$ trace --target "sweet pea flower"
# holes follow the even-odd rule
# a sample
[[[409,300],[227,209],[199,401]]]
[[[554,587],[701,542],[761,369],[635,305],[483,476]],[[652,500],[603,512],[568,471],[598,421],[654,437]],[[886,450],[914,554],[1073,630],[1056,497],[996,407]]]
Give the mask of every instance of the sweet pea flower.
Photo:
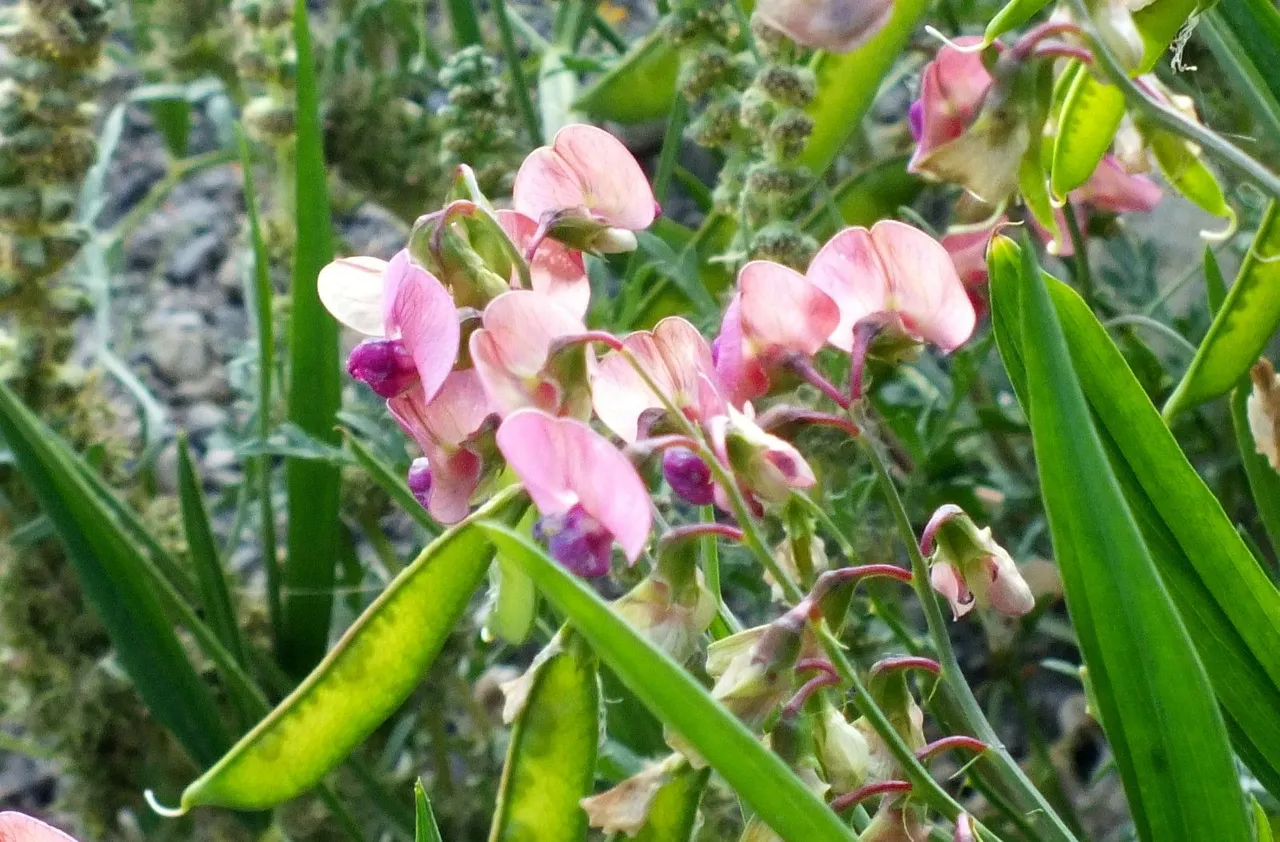
[[[957,48],[969,48],[981,43],[983,38],[976,36],[963,36],[941,47],[933,61],[926,66],[922,74],[920,97],[911,104],[908,115],[911,132],[917,146],[908,168],[915,173],[931,152],[961,136],[976,117],[994,80],[984,64],[981,53]]]
[[[497,445],[542,516],[534,532],[547,543],[550,554],[571,571],[587,578],[608,574],[613,543],[618,543],[629,562],[634,563],[645,547],[651,527],[652,517],[647,489],[629,460],[605,438],[577,419],[555,417],[534,409],[523,409],[508,415],[497,432]]]
[[[623,344],[671,403],[693,422],[701,424],[724,412],[725,402],[721,392],[711,349],[705,339],[691,323],[681,317],[668,317],[659,322],[652,331],[635,332],[623,338]],[[602,359],[592,377],[593,402],[597,416],[612,432],[631,445],[647,434],[652,416],[665,410],[664,404],[627,359],[614,350]]]
[[[892,15],[893,5],[889,0],[761,0],[756,6],[755,13],[766,23],[782,32],[800,45],[838,53],[849,52],[880,31]]]
[[[428,399],[422,387],[418,386],[388,400],[388,408],[407,434],[417,442],[425,455],[425,461],[415,460],[408,477],[411,491],[437,521],[443,524],[457,523],[468,514],[471,500],[481,483],[485,472],[485,447],[481,442],[489,417],[494,413],[475,368],[451,372],[434,398]]]
[[[413,263],[407,251],[401,250],[388,263],[368,256],[334,260],[321,271],[317,283],[320,299],[332,315],[345,325],[371,338],[355,348],[347,362],[350,375],[369,385],[379,396],[391,398],[419,383],[428,400],[435,395],[456,363],[460,338],[459,317],[449,292],[433,275]]]
[[[839,320],[829,335],[829,343],[843,351],[866,351],[859,344],[877,332],[886,330],[914,342],[928,342],[949,353],[970,338],[976,323],[976,313],[947,250],[925,232],[897,221],[887,220],[876,223],[870,230],[860,227],[846,228],[833,237],[815,257],[808,270],[808,279],[839,305]],[[860,360],[855,359],[855,377],[860,376]]]
[[[954,618],[958,619],[968,613],[977,604],[1010,616],[1022,616],[1035,607],[1035,597],[1009,553],[993,539],[990,528],[980,529],[958,506],[947,504],[937,510],[922,534],[921,552],[930,557],[931,583],[936,591],[947,599],[951,606]]]
[[[525,407],[534,407],[556,414],[586,415],[589,411],[589,398],[585,393],[587,351],[580,346],[553,353],[557,339],[584,333],[586,329],[581,319],[546,294],[530,290],[518,290],[505,293],[492,301],[483,313],[483,328],[473,333],[468,341],[471,358],[495,409],[504,415]]]
[[[499,224],[522,254],[527,254],[530,248],[535,249],[530,260],[530,276],[533,290],[551,298],[570,312],[580,317],[585,317],[589,304],[591,290],[582,254],[555,240],[543,240],[537,243],[538,223],[532,218],[513,210],[497,210],[496,215]]]
[[[803,275],[788,267],[768,261],[747,262],[738,275],[738,292],[726,310],[715,348],[715,366],[731,403],[738,406],[769,393],[771,372],[791,363],[806,362],[819,351],[840,322],[841,315],[837,302]]]
[[[777,503],[785,502],[793,491],[811,488],[816,482],[816,477],[805,459],[793,445],[764,430],[756,423],[751,406],[747,403],[745,412],[740,412],[732,406],[728,407],[725,415],[712,419],[709,426],[712,446],[719,458],[730,466],[738,480],[753,496],[765,502]],[[716,489],[717,498],[722,494],[722,489]],[[721,499],[722,508],[728,508]]]
[[[18,812],[0,812],[0,842],[76,842],[71,836],[37,819]]]
[[[991,239],[998,230],[1007,223],[1007,218],[1001,214],[990,220],[970,225],[959,225],[949,228],[939,242],[951,259],[957,274],[963,284],[971,290],[986,283],[989,277],[987,253]]]
[[[1136,212],[1148,212],[1154,209],[1163,197],[1163,191],[1153,179],[1143,174],[1132,174],[1125,169],[1116,155],[1106,155],[1085,184],[1069,194],[1079,226],[1083,227],[1087,220],[1087,211],[1092,210],[1113,214]],[[1032,218],[1033,227],[1050,243],[1049,250],[1056,255],[1066,257],[1074,254],[1074,246],[1069,238],[1055,237]],[[1053,209],[1058,232],[1069,231],[1064,206]]]
[[[634,232],[651,226],[659,209],[651,188],[639,164],[623,144],[606,131],[589,125],[575,124],[559,129],[550,145],[536,149],[525,159],[516,175],[513,191],[513,205],[515,210],[537,221],[539,230],[576,248],[604,253],[632,251],[638,246]]]

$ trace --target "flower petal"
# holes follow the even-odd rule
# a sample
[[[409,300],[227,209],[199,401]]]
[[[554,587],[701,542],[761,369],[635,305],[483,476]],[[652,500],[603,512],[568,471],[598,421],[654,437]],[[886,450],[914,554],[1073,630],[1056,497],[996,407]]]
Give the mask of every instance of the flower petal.
[[[889,308],[890,281],[877,253],[869,231],[861,227],[849,227],[839,232],[822,247],[809,266],[807,277],[813,285],[822,290],[839,306],[839,320],[827,338],[830,344],[844,351],[851,351],[853,346],[853,329],[855,324],[867,316]]]
[[[650,185],[639,164],[627,148],[611,134],[592,125],[576,124],[561,128],[554,137],[551,148],[569,170],[576,174],[582,197],[581,203],[598,218],[610,225],[634,231],[647,228],[656,217],[657,205]]]
[[[717,376],[710,346],[694,325],[683,317],[666,317],[655,325],[652,334],[667,375],[666,379],[671,385],[671,397],[678,407],[699,411],[704,382],[715,383]],[[706,416],[699,413],[699,420],[706,420]]]
[[[516,211],[541,223],[545,215],[558,213],[567,209],[586,208],[586,198],[583,186],[576,172],[550,147],[544,146],[533,150],[523,161],[514,179],[512,205]]]
[[[795,352],[810,356],[820,350],[839,323],[841,314],[835,300],[803,275],[788,267],[767,261],[751,261],[744,266],[739,275],[741,318],[745,335],[753,343],[772,351]]]
[[[741,293],[732,298],[723,316],[720,332],[713,349],[716,371],[724,387],[729,401],[735,406],[741,406],[746,402],[765,395],[770,387],[768,377],[761,364],[748,347],[741,319]]]
[[[592,378],[592,394],[595,410],[602,423],[629,445],[639,439],[639,419],[645,411],[663,406],[660,399],[644,381],[628,360],[616,352],[610,352],[600,362]],[[658,344],[649,332],[638,332],[624,338],[624,345],[660,386],[669,392],[671,385],[668,381]]]
[[[384,278],[387,262],[374,257],[356,256],[333,260],[320,271],[317,281],[318,294],[323,305],[342,324],[364,335],[383,337],[386,333],[383,298]]]
[[[551,238],[545,238],[540,243],[530,263],[530,272],[533,289],[550,297],[574,315],[585,317],[589,305],[591,289],[582,254]],[[522,253],[526,252],[537,232],[538,224],[535,219],[513,210],[497,210],[497,216],[499,223]]]
[[[497,434],[498,446],[543,516],[564,513],[576,504],[607,529],[621,546],[629,560],[634,561],[643,550],[648,538],[652,517],[646,488],[628,459],[606,439],[578,420],[569,418],[556,418],[539,411],[526,409],[512,413],[503,423]]]
[[[989,222],[950,228],[939,242],[948,253],[962,282],[968,286],[975,286],[986,282],[988,278],[987,250],[992,237],[999,228],[1007,223],[1007,217],[1000,215]]]
[[[909,167],[914,170],[919,161],[937,147],[959,137],[974,119],[993,80],[983,63],[981,53],[958,50],[945,44],[923,71],[919,104],[919,133],[917,148]],[[968,47],[981,42],[981,37],[965,35],[954,42],[962,47]]]
[[[884,220],[874,225],[870,235],[890,280],[891,306],[902,318],[908,328],[921,338],[949,352],[969,339],[976,324],[976,312],[952,261],[946,250],[928,234],[909,225],[893,220]]]
[[[0,813],[0,842],[76,842],[71,836],[39,820],[21,813],[9,811]]]
[[[544,405],[547,401],[537,392],[539,384],[535,381],[544,369],[553,343],[556,339],[585,332],[585,327],[580,318],[566,310],[554,300],[539,292],[519,290],[501,294],[488,305],[483,316],[484,328],[470,337],[471,358],[493,403],[503,415],[523,407]]]
[[[1148,176],[1128,173],[1114,155],[1106,155],[1088,181],[1073,196],[1073,200],[1086,202],[1099,210],[1112,213],[1145,212],[1153,210],[1163,197],[1163,192],[1157,183]]]
[[[973,609],[975,602],[974,597],[967,588],[963,578],[950,563],[940,562],[933,565],[930,571],[930,578],[931,584],[935,591],[947,599],[951,607],[954,619],[959,619]]]
[[[397,254],[388,265],[386,287],[389,294],[387,324],[389,332],[397,333],[412,356],[428,400],[437,392],[457,361],[460,336],[459,318],[452,297],[436,277],[413,263],[406,250]]]
[[[841,53],[852,50],[879,31],[892,15],[893,7],[891,0],[760,0],[755,11],[764,21],[803,46]]]

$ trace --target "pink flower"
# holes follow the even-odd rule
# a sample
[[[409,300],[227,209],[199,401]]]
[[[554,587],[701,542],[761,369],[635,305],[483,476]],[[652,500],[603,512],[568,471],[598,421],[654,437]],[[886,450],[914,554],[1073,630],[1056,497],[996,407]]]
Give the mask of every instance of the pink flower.
[[[950,602],[954,618],[958,619],[968,613],[976,604],[1012,616],[1022,616],[1035,608],[1035,597],[1010,554],[993,539],[990,528],[980,529],[958,506],[947,504],[937,510],[922,534],[921,553],[930,556],[930,578],[933,588]]]
[[[880,221],[869,230],[861,227],[847,228],[837,234],[819,252],[810,265],[807,277],[839,305],[839,320],[829,335],[829,343],[844,351],[854,350],[856,325],[875,322],[895,329],[915,341],[926,341],[949,353],[970,338],[976,323],[976,313],[947,251],[928,234],[898,221]]]
[[[973,287],[985,284],[988,279],[988,268],[987,251],[991,239],[998,229],[1007,223],[1007,218],[1002,214],[990,220],[971,225],[955,226],[947,230],[940,243],[950,256],[959,277],[966,287]]]
[[[651,188],[639,164],[623,144],[607,132],[589,125],[576,124],[564,127],[554,137],[551,145],[535,149],[523,162],[516,176],[513,192],[514,209],[535,220],[551,236],[583,249],[604,252],[631,251],[637,246],[634,232],[648,227],[656,217],[658,207]]]
[[[893,7],[891,0],[761,0],[756,7],[756,12],[763,20],[801,45],[839,53],[851,51],[880,30],[892,15]]]
[[[513,413],[505,419],[497,433],[497,444],[512,470],[516,473],[542,516],[536,533],[547,542],[550,554],[572,571],[583,576],[602,576],[609,571],[612,546],[616,540],[629,562],[635,563],[647,543],[652,520],[647,489],[629,460],[605,438],[577,419],[553,417],[537,410],[525,409]]]
[[[623,343],[667,398],[691,420],[701,424],[725,410],[710,346],[694,326],[683,318],[669,317],[659,322],[652,331],[635,332],[624,338]],[[663,403],[644,381],[627,359],[617,352],[611,352],[602,359],[592,379],[593,402],[598,418],[626,443],[633,443],[647,434],[647,415],[659,415],[664,409]]]
[[[484,475],[485,461],[481,435],[493,411],[474,368],[452,372],[433,399],[428,399],[420,386],[388,400],[388,407],[406,433],[418,443],[425,455],[426,465],[416,462],[410,472],[411,488],[435,520],[445,524],[456,523],[468,514],[471,499],[477,490]]]
[[[533,290],[547,295],[576,316],[585,317],[589,304],[591,290],[582,255],[559,242],[552,240],[541,240],[530,260],[530,272]],[[538,223],[532,218],[513,210],[497,210],[496,215],[499,223],[521,253],[525,254],[535,243],[538,232]]]
[[[1069,195],[1075,209],[1078,223],[1082,228],[1087,222],[1087,211],[1091,209],[1114,214],[1134,212],[1148,212],[1154,209],[1163,197],[1163,191],[1150,176],[1129,173],[1114,154],[1104,157],[1086,183]],[[1073,242],[1064,234],[1069,230],[1064,207],[1054,208],[1056,226],[1061,236],[1057,238],[1033,219],[1033,225],[1044,239],[1051,241],[1050,251],[1060,256],[1070,256],[1074,254]]]
[[[483,328],[472,334],[469,343],[471,358],[493,405],[503,416],[523,407],[535,407],[554,413],[583,414],[590,411],[585,394],[586,377],[585,348],[571,348],[553,357],[553,348],[556,340],[586,332],[582,320],[545,294],[528,289],[505,293],[492,301],[483,313]]]
[[[732,403],[740,407],[744,402],[767,394],[770,383],[769,373],[795,359],[807,360],[819,351],[839,322],[841,315],[836,301],[802,275],[787,267],[767,261],[750,261],[739,273],[737,294],[727,307],[715,349],[715,365]]]
[[[21,813],[9,811],[0,813],[0,842],[76,842],[72,837],[41,821]]]
[[[450,294],[434,276],[412,262],[404,249],[387,262],[365,256],[335,260],[322,270],[317,282],[320,299],[335,318],[356,331],[374,338],[356,348],[349,361],[349,373],[371,386],[382,397],[393,397],[419,381],[428,399],[437,392],[457,361],[460,332],[457,312]]]
[[[785,502],[793,491],[811,488],[816,482],[816,477],[807,462],[794,446],[760,427],[755,421],[752,407],[748,403],[744,413],[729,406],[726,414],[712,419],[709,425],[711,444],[718,457],[731,468],[742,487],[753,496],[769,503]],[[723,499],[723,489],[716,488],[716,496],[722,508],[728,508]]]
[[[939,50],[934,60],[927,65],[922,75],[920,97],[912,104],[909,116],[912,133],[918,143],[909,167],[913,172],[931,151],[961,136],[976,117],[993,80],[983,63],[981,52],[966,52],[945,44]],[[979,36],[963,36],[953,42],[962,47],[969,47],[983,42]]]

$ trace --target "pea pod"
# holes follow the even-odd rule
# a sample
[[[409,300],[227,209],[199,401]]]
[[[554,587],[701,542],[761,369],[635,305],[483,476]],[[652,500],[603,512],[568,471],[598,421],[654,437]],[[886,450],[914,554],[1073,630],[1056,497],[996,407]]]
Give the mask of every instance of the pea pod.
[[[1025,24],[1049,4],[1050,0],[1010,0],[990,21],[984,33],[983,47],[989,46],[997,40],[1000,36]]]
[[[1063,197],[1086,182],[1108,150],[1124,115],[1125,105],[1123,93],[1114,86],[1100,81],[1076,61],[1065,72],[1076,76],[1059,116],[1050,181],[1054,196]],[[1173,40],[1187,19],[1197,8],[1198,0],[1158,0],[1133,14],[1134,23],[1143,40],[1144,53],[1134,75],[1150,72]]]
[[[1225,301],[1210,327],[1186,373],[1168,400],[1162,413],[1166,420],[1172,420],[1181,412],[1226,393],[1248,372],[1280,325],[1280,213],[1274,201],[1265,214],[1249,252]]]
[[[183,792],[179,814],[195,806],[213,805],[248,811],[274,806],[309,790],[390,715],[405,699],[427,671],[484,576],[493,554],[484,533],[471,525],[475,520],[504,513],[519,491],[511,487],[469,518],[431,543],[358,618],[336,646],[301,684],[217,763]]]
[[[634,838],[636,842],[689,842],[697,826],[698,809],[711,769],[696,770],[686,764],[663,785],[654,798],[645,824]]]
[[[599,734],[600,705],[595,656],[578,635],[564,631],[560,650],[535,666],[529,693],[514,724],[489,841],[494,842],[573,842],[586,839],[587,818],[579,802],[592,791]]]
[[[496,637],[514,645],[520,645],[526,640],[535,622],[539,602],[538,595],[533,583],[518,565],[499,552],[494,563],[490,568],[490,603],[484,626],[484,633],[487,637]],[[530,508],[521,524],[521,529],[532,528],[536,516],[536,510]]]
[[[1184,139],[1166,131],[1155,129],[1143,133],[1146,141],[1158,166],[1165,178],[1178,193],[1212,215],[1227,219],[1229,223],[1226,233],[1214,235],[1214,239],[1224,239],[1234,232],[1236,225],[1236,214],[1227,202],[1225,194],[1215,175]]]

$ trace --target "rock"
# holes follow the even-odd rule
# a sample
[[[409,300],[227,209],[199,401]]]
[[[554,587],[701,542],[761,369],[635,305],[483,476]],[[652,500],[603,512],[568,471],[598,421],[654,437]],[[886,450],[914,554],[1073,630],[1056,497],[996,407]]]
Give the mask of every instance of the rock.
[[[205,275],[214,271],[226,254],[227,246],[222,234],[213,230],[190,239],[176,250],[171,257],[166,273],[169,280],[176,284],[194,285]]]
[[[202,400],[192,405],[186,412],[185,421],[187,429],[191,432],[197,434],[207,433],[224,425],[228,420],[229,416],[226,410],[217,404],[207,400]]]
[[[227,404],[235,397],[227,377],[226,369],[219,365],[213,365],[198,379],[187,380],[178,383],[174,395],[179,401],[193,403],[208,401],[218,404]]]
[[[169,382],[175,384],[196,380],[207,375],[212,361],[204,320],[198,312],[186,310],[158,313],[148,321],[147,353],[158,375]]]
[[[163,494],[176,494],[178,490],[178,455],[176,442],[168,442],[156,458],[154,469],[157,490]]]

